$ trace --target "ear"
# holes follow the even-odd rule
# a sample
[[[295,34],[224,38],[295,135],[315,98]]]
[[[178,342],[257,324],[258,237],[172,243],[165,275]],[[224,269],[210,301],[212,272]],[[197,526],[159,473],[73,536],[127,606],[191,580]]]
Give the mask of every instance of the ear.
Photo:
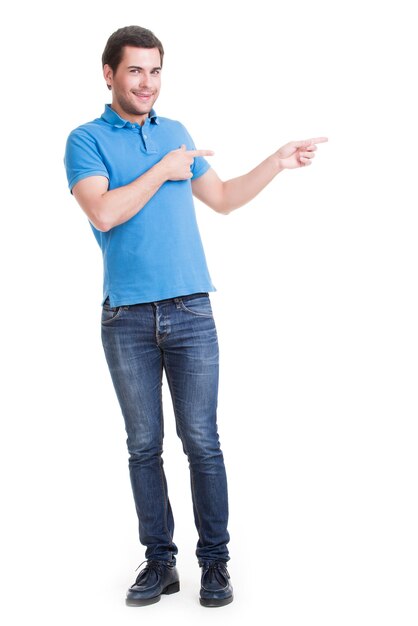
[[[110,90],[112,89],[113,71],[111,67],[107,64],[105,64],[103,68],[103,73],[108,89]]]

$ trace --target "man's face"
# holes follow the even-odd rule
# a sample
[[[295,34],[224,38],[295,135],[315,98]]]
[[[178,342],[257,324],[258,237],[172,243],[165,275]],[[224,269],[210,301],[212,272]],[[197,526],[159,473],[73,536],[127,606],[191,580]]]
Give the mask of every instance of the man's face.
[[[112,107],[122,118],[142,124],[148,116],[160,92],[161,80],[161,63],[160,54],[157,48],[150,49],[125,46],[120,64],[115,73],[108,65],[104,65],[104,76],[107,83],[112,89]]]

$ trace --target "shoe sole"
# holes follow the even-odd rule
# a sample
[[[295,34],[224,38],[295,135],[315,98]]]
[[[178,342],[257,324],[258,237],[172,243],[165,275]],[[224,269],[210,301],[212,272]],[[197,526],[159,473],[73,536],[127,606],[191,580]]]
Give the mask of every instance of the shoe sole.
[[[200,598],[200,603],[202,606],[209,607],[219,607],[224,606],[230,604],[233,600],[233,596],[229,596],[229,597],[222,599],[210,599]]]
[[[153,604],[159,602],[161,598],[161,595],[170,595],[176,593],[180,591],[180,582],[176,582],[169,585],[158,595],[154,597],[146,599],[137,599],[139,600],[131,599],[126,598],[126,606],[145,606]]]

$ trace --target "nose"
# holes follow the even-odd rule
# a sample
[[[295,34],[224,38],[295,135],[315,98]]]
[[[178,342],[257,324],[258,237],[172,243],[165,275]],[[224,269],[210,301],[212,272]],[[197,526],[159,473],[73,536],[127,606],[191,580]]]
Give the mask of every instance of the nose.
[[[148,73],[144,72],[141,72],[140,76],[139,74],[139,84],[141,87],[145,87],[149,88],[151,85],[151,77]]]

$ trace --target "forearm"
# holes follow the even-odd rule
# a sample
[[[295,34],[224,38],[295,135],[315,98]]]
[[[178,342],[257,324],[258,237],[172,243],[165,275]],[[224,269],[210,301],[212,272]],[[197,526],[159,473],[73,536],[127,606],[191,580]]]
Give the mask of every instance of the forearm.
[[[153,196],[167,179],[166,173],[160,162],[132,182],[124,186],[103,193],[96,208],[97,214],[96,220],[100,230],[106,231],[127,221],[137,214]]]
[[[222,212],[227,213],[242,206],[250,201],[272,181],[274,177],[284,169],[280,163],[280,159],[274,154],[266,159],[251,171],[244,175],[227,181],[223,183],[223,193]]]

